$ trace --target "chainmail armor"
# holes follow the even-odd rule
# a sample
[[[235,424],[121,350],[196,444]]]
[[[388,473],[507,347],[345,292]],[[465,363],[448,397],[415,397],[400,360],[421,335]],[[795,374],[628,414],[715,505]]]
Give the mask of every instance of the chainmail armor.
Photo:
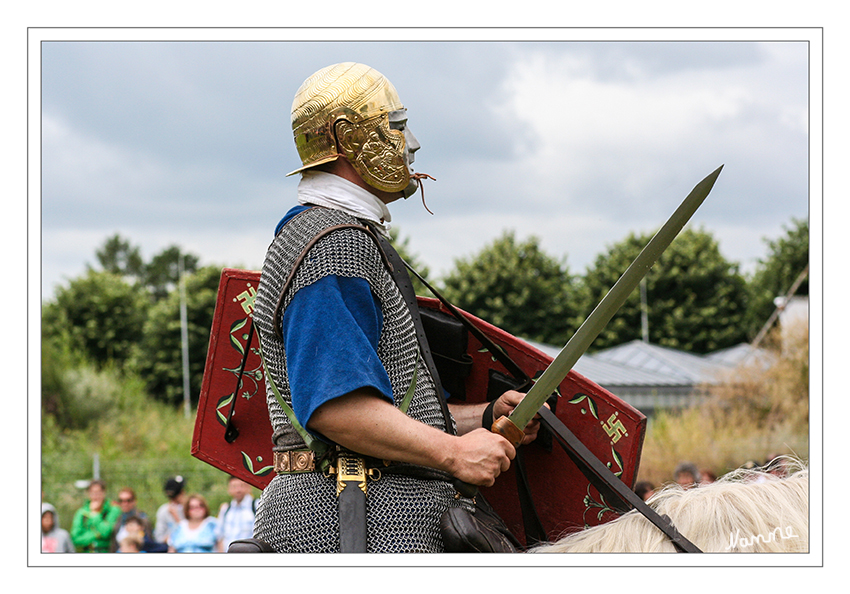
[[[366,279],[382,307],[383,325],[378,344],[378,354],[389,377],[396,405],[401,401],[412,380],[419,347],[410,313],[375,244],[363,231],[341,228],[318,240],[300,264],[283,303],[283,311],[299,290],[329,275]],[[472,509],[470,500],[455,499],[455,491],[449,482],[386,474],[378,480],[368,482],[367,508],[368,552],[441,552],[443,547],[439,531],[439,518],[450,505]],[[339,526],[334,479],[313,473],[276,476],[265,490],[257,511],[254,536],[267,542],[277,551],[305,553],[337,552],[339,547]],[[295,261],[312,238],[328,226],[363,222],[343,212],[324,208],[312,208],[297,215],[286,224],[272,243],[267,253],[255,302],[254,321],[261,334],[266,373],[272,376],[283,398],[291,405],[291,394],[287,377],[284,345],[274,332],[273,319],[281,287]],[[416,387],[407,414],[412,418],[445,431],[445,424],[432,379],[423,359],[419,357]],[[273,432],[273,450],[281,451],[306,447],[277,402],[271,388],[267,385],[267,401]]]

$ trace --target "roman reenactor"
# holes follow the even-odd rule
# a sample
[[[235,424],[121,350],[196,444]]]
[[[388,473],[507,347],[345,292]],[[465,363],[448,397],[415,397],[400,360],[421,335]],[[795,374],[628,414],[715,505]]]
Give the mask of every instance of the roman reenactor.
[[[424,334],[407,272],[387,239],[390,203],[413,194],[427,175],[413,172],[414,154],[420,147],[409,127],[407,112],[392,84],[381,73],[363,64],[344,63],[326,67],[308,78],[297,91],[292,108],[293,135],[301,161],[298,203],[278,222],[265,259],[255,301],[253,322],[259,335],[266,375],[268,408],[273,430],[275,477],[265,489],[257,511],[255,537],[279,552],[442,552],[445,548],[439,525],[447,510],[459,508],[473,514],[473,499],[458,495],[457,480],[472,486],[490,486],[510,465],[516,453],[515,445],[489,429],[491,420],[509,414],[524,396],[510,389],[491,403],[447,405]],[[521,444],[535,440],[540,422],[535,418],[522,428]]]

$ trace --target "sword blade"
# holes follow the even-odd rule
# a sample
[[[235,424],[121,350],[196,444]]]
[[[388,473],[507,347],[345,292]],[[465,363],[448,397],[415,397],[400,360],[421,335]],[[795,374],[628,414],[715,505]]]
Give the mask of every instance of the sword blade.
[[[563,348],[507,419],[521,432],[560,384],[579,359],[618,310],[658,258],[674,239],[709,194],[723,166],[717,169],[699,182],[662,227],[653,237]],[[500,427],[498,420],[492,429],[514,442]],[[517,436],[517,432],[508,430],[509,435]]]

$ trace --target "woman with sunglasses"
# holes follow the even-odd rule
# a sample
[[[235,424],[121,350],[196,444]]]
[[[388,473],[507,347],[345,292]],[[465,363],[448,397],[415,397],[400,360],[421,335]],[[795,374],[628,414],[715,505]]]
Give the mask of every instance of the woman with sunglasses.
[[[182,553],[186,552],[193,553],[213,552],[217,541],[217,520],[210,516],[208,505],[204,497],[198,494],[193,494],[187,498],[184,511],[185,519],[181,521],[172,533],[168,540],[169,552],[175,552]]]

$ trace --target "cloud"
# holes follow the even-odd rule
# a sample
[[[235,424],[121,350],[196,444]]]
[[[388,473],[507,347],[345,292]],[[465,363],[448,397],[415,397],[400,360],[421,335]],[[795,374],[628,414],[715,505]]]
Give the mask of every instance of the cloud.
[[[772,93],[751,71],[753,63],[731,63],[723,59],[719,65],[703,70],[684,68],[659,70],[635,57],[625,59],[617,76],[605,73],[606,53],[599,56],[582,52],[558,54],[536,50],[515,63],[505,82],[508,100],[501,109],[524,122],[535,137],[519,165],[526,175],[544,176],[540,184],[563,186],[566,179],[571,206],[582,212],[598,203],[599,196],[607,197],[611,216],[630,221],[657,205],[653,196],[646,194],[648,188],[667,186],[700,172],[709,173],[708,156],[715,156],[714,166],[733,161],[749,171],[750,176],[766,177],[770,159],[781,160],[784,167],[777,169],[777,187],[785,187],[793,176],[799,189],[806,170],[805,133],[798,125],[807,115],[806,103],[789,105]],[[796,81],[797,86],[805,86],[804,71]]]
[[[113,144],[107,140],[87,134],[75,128],[66,120],[45,112],[42,117],[43,194],[47,198],[43,215],[47,224],[73,217],[75,222],[101,225],[116,208],[124,209],[143,202],[143,197],[152,194],[152,189],[170,176],[165,163],[137,148]]]

